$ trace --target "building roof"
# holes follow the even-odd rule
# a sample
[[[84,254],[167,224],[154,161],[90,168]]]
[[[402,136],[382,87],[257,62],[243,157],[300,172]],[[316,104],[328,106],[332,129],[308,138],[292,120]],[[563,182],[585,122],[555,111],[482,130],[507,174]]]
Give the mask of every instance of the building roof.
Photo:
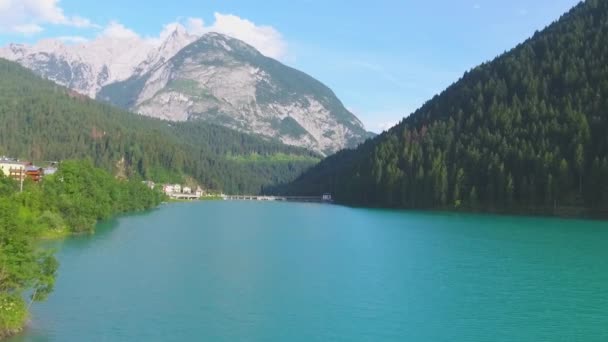
[[[0,161],[1,164],[19,165],[23,165],[22,166],[26,164],[27,163],[23,162],[17,160],[5,158],[1,158]]]

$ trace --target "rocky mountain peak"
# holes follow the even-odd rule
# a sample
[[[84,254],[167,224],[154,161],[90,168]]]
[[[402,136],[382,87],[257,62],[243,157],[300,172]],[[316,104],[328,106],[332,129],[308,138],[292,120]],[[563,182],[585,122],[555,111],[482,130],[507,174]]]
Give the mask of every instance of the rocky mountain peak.
[[[247,54],[251,56],[262,57],[264,56],[256,49],[252,46],[242,41],[220,33],[215,32],[211,32],[204,35],[200,38],[198,42],[207,46],[217,48],[222,50],[226,52],[238,54]]]
[[[175,121],[202,120],[245,132],[264,136],[291,145],[301,146],[321,153],[330,154],[343,148],[355,146],[369,136],[358,119],[348,111],[329,88],[306,74],[265,56],[249,44],[221,33],[211,32],[198,37],[190,34],[182,27],[178,26],[158,44],[135,37],[127,38],[102,37],[79,45],[67,45],[57,40],[42,41],[34,45],[11,45],[0,49],[0,56],[15,61],[47,78],[81,93],[145,115]]]
[[[144,60],[152,46],[144,41],[136,38],[122,38],[100,37],[91,41],[75,45],[71,45],[55,39],[44,39],[33,45],[21,45],[13,44],[0,49],[0,57],[17,62],[44,77],[83,94],[94,97],[101,87],[114,82],[124,80],[132,75],[136,67]]]
[[[264,56],[249,44],[219,33],[208,33],[186,46],[168,60],[124,82],[120,82],[106,87],[98,94],[98,98],[135,111],[143,115],[175,121],[203,120],[238,130],[277,139],[287,144],[305,147],[321,153],[330,154],[345,147],[355,146],[369,136],[358,119],[346,109],[329,88],[306,74],[286,66],[275,60]]]
[[[182,26],[178,25],[169,36],[167,36],[157,48],[151,49],[146,59],[140,64],[137,67],[134,74],[139,75],[143,74],[160,66],[178,53],[181,49],[195,41],[198,37],[188,33]]]

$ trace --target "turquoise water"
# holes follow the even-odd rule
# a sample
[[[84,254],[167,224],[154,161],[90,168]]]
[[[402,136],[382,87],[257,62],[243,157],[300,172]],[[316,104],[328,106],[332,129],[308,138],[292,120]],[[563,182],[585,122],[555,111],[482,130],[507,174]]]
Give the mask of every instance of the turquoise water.
[[[55,291],[47,302],[35,305],[30,329],[14,341],[506,341],[608,341],[608,224],[602,222],[352,209],[332,205],[253,202],[206,202],[168,205],[147,214],[126,217],[101,225],[96,236],[73,238],[57,244],[61,268]]]

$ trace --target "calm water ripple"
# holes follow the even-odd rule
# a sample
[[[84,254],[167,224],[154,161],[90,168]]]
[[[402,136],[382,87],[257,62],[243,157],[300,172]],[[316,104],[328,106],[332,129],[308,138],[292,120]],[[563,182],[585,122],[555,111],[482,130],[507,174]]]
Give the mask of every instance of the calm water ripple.
[[[56,290],[48,302],[34,305],[31,329],[10,341],[446,341],[608,341],[608,226],[605,222],[353,209],[330,205],[252,202],[206,202],[165,206],[151,213],[121,218],[100,226],[96,236],[74,238],[57,244],[61,268]]]

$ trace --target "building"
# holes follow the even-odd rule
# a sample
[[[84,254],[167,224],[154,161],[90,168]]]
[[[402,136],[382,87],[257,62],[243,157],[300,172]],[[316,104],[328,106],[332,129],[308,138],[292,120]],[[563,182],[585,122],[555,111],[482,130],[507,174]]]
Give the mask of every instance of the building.
[[[325,193],[324,195],[323,193],[322,200],[325,202],[331,202],[333,201],[332,196],[330,193]]]
[[[163,192],[168,195],[169,195],[174,193],[174,186],[170,184],[167,184],[163,185]]]
[[[182,192],[182,188],[180,184],[174,184],[173,187],[173,193],[180,193]]]
[[[44,175],[44,171],[43,169],[33,165],[30,165],[25,168],[25,173],[29,179],[30,179],[35,182],[40,182]]]
[[[4,176],[12,178],[16,180],[20,180],[25,174],[26,163],[17,160],[5,158],[0,158],[0,170]]]
[[[186,186],[185,185],[182,189],[182,193],[187,194],[192,194],[192,189],[190,187]]]
[[[54,175],[57,171],[58,169],[55,167],[45,167],[47,168],[43,168],[43,175],[45,176]]]
[[[195,195],[200,198],[201,197],[204,195],[204,190],[203,192],[202,188],[198,187],[197,188],[195,191]]]

